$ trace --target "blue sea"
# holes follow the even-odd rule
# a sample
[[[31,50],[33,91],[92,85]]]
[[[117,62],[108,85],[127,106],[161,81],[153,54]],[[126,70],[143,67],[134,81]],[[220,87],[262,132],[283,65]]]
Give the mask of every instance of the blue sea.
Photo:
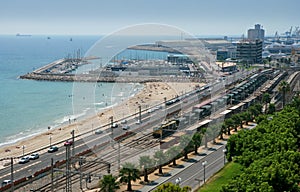
[[[53,35],[50,37],[43,35],[24,36],[6,35],[0,35],[0,133],[0,146],[6,145],[36,134],[47,131],[49,126],[54,128],[67,123],[69,119],[79,119],[84,116],[112,105],[117,101],[110,100],[112,89],[118,87],[111,83],[100,83],[96,85],[97,88],[94,94],[93,102],[87,105],[83,104],[75,110],[73,106],[74,84],[70,82],[54,82],[27,80],[19,79],[18,77],[58,59],[66,57],[75,56],[79,48],[82,56],[102,37],[98,36],[57,36]],[[165,59],[168,53],[129,50],[125,53],[120,54],[122,58],[133,59],[137,56],[140,60],[144,57],[149,58]],[[126,84],[121,86],[120,90],[130,89],[130,95],[134,94],[143,86],[139,85]],[[80,86],[86,87],[83,82]]]

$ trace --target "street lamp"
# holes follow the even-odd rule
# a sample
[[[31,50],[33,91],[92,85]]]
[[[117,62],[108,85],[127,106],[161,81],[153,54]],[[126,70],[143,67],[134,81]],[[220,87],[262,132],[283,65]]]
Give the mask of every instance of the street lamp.
[[[204,169],[204,185],[205,183],[205,168],[207,164],[207,161],[203,161],[205,162],[202,162],[202,165]]]
[[[50,134],[49,139],[49,145],[51,148],[51,142],[52,138]]]
[[[226,162],[226,154],[227,150],[225,148],[222,150],[224,154],[224,166]]]
[[[23,157],[24,155],[25,145],[23,145],[22,147],[23,153]]]

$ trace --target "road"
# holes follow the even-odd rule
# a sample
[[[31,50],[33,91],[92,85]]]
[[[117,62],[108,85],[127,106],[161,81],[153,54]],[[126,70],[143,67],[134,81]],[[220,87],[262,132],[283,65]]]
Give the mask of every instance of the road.
[[[138,132],[142,132],[151,131],[155,126],[159,126],[162,122],[167,114],[170,114],[179,110],[184,111],[188,111],[194,105],[199,102],[198,94],[194,94],[192,95],[188,95],[184,102],[179,102],[154,112],[150,113],[144,110],[141,117],[142,123],[138,124],[135,122],[139,119],[132,114],[128,120],[128,124],[130,127],[130,131]],[[62,143],[58,145],[60,151],[53,153],[47,153],[47,149],[40,151],[40,158],[36,160],[32,160],[28,163],[24,164],[14,164],[14,180],[17,180],[21,178],[28,177],[45,167],[50,166],[51,162],[51,158],[53,158],[54,162],[59,161],[66,159],[65,154],[65,148]],[[100,129],[104,131],[104,133],[100,135],[97,135],[92,132],[75,139],[75,154],[84,151],[102,143],[107,143],[111,141],[112,132],[114,138],[123,134],[127,131],[122,129],[121,127],[112,129],[107,125],[103,127],[94,128],[96,129]],[[0,181],[7,179],[11,179],[10,166],[0,170]],[[241,78],[245,76],[245,73],[241,73],[236,75],[237,77]],[[237,80],[235,77],[231,80]],[[221,83],[218,87],[222,87]]]

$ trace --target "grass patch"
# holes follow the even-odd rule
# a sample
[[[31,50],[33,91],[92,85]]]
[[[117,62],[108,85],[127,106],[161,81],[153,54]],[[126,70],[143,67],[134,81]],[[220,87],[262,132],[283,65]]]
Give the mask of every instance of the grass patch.
[[[228,183],[233,177],[240,174],[241,172],[242,167],[240,164],[233,162],[229,162],[231,163],[227,163],[226,166],[217,173],[206,182],[207,183],[197,190],[199,192],[219,192],[224,184]]]

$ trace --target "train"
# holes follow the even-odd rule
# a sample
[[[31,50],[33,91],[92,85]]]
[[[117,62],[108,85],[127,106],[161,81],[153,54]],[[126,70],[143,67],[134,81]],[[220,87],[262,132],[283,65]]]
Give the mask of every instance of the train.
[[[253,95],[254,91],[258,89],[262,85],[269,79],[275,79],[271,83],[266,86],[270,88],[275,86],[274,84],[278,83],[284,76],[285,78],[286,73],[274,73],[274,70],[270,69],[266,69],[268,70],[263,70],[258,73],[253,75],[237,85],[234,88],[230,89],[224,94],[214,98],[210,98],[210,87],[206,86],[189,93],[189,95],[194,94],[198,94],[198,98],[201,98],[202,102],[193,106],[191,112],[187,113],[180,117],[169,121],[160,125],[160,126],[153,129],[153,137],[162,139],[167,137],[173,134],[177,131],[183,130],[187,127],[191,127],[195,130],[201,129],[201,127],[206,125],[207,123],[201,126],[197,122],[200,120],[204,119],[212,114],[216,114],[214,121],[223,118],[227,118],[234,114],[242,111],[247,108],[258,100],[261,100],[260,95]],[[182,96],[165,103],[167,105],[171,105],[175,103],[179,102],[187,96]],[[230,105],[230,108],[226,108],[227,105]],[[192,127],[195,123],[195,128]]]

